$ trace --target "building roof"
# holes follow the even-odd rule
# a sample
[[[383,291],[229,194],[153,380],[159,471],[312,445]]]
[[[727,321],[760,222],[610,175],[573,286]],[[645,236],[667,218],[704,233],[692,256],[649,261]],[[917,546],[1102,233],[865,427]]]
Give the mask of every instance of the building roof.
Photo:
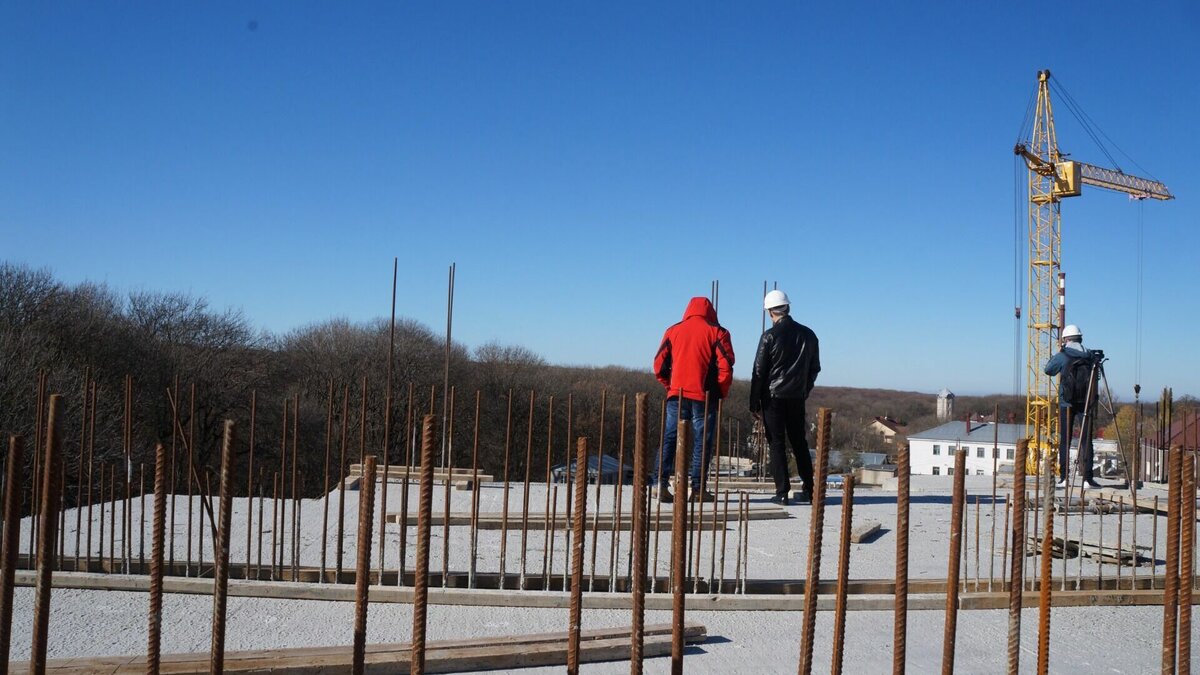
[[[956,396],[947,388],[943,387],[938,393],[938,396],[942,398],[953,398]]]
[[[1015,444],[1019,439],[1024,437],[1025,429],[1024,424],[1001,424],[978,422],[967,422],[960,420],[946,423],[930,429],[909,435],[909,440],[928,440],[954,442],[968,442],[974,444],[981,444],[992,443],[997,436],[1000,443],[1007,444]]]
[[[874,416],[874,421],[895,433],[899,433],[903,434],[907,428],[906,424],[901,421],[893,419],[888,416]]]

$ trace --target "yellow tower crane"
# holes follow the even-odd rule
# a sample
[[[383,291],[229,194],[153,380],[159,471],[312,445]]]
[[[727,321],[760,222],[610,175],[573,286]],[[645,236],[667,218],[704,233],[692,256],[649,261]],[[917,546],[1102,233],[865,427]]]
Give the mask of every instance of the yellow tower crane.
[[[1039,71],[1036,105],[1029,145],[1019,141],[1013,152],[1023,158],[1028,170],[1028,284],[1026,394],[1026,434],[1034,451],[1028,454],[1027,471],[1038,472],[1042,464],[1039,459],[1056,450],[1058,437],[1058,396],[1052,377],[1043,374],[1043,366],[1055,350],[1058,335],[1065,323],[1064,278],[1060,271],[1062,238],[1061,225],[1061,202],[1063,198],[1079,196],[1084,184],[1125,193],[1139,199],[1169,200],[1174,198],[1163,183],[1126,174],[1118,169],[1108,169],[1068,159],[1058,148],[1050,96],[1050,70]]]

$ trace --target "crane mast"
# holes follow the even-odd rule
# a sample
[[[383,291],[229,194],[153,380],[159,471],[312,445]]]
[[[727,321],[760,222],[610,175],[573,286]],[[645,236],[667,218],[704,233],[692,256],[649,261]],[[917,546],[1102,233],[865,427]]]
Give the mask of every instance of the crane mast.
[[[1039,460],[1056,451],[1059,437],[1058,394],[1052,377],[1044,374],[1043,366],[1055,351],[1065,319],[1064,277],[1061,271],[1062,246],[1061,199],[1080,195],[1083,184],[1125,193],[1139,199],[1169,200],[1175,198],[1163,183],[1126,174],[1118,169],[1108,169],[1064,158],[1058,147],[1049,87],[1050,70],[1039,71],[1036,105],[1029,144],[1018,143],[1013,151],[1023,158],[1028,169],[1028,262],[1028,293],[1025,433],[1030,442],[1026,471],[1039,472],[1044,464]]]

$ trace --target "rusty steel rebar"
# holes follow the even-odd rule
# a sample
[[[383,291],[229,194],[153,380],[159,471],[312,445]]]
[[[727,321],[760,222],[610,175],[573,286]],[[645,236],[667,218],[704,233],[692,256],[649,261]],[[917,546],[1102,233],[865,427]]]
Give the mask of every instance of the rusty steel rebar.
[[[722,594],[725,580],[727,536],[728,531],[730,491],[726,489],[723,494],[718,496],[722,501],[723,514],[721,520],[719,553],[720,559],[716,589],[717,594]]]
[[[162,443],[157,443],[155,451],[155,467],[151,562],[150,567],[150,603],[148,616],[147,673],[158,673],[161,647],[160,633],[162,621],[163,569],[165,541],[166,493],[166,477],[167,465],[166,450]]]
[[[264,514],[265,499],[264,484],[264,470],[260,466],[257,484],[258,488],[257,493],[257,541],[256,556],[254,576],[256,580],[261,578],[261,573],[263,556]]]
[[[406,412],[404,452],[405,479],[401,484],[401,497],[399,530],[397,586],[403,586],[405,582],[409,515],[409,491],[414,458],[416,451],[416,431],[414,427],[414,384],[410,381],[408,385],[407,408]]]
[[[699,480],[696,491],[691,490],[689,481],[689,503],[691,514],[694,518],[689,520],[689,526],[694,519],[694,530],[689,532],[694,544],[694,548],[688,549],[693,559],[693,593],[699,593],[699,586],[700,580],[704,506],[704,497],[706,482],[705,470],[708,459],[707,455],[708,447],[707,441],[709,432],[708,423],[709,399],[706,395],[703,411],[703,421],[701,427],[701,454],[698,472]]]
[[[506,559],[508,532],[509,500],[510,484],[509,474],[512,428],[512,405],[513,393],[510,387],[507,397],[507,406],[504,456],[501,528],[500,537],[499,568],[499,576],[498,585],[501,590],[506,589]]]
[[[633,558],[631,576],[632,607],[630,671],[631,675],[641,675],[643,670],[644,627],[645,613],[646,551],[647,534],[646,529],[646,471],[645,462],[648,438],[647,417],[647,397],[643,392],[635,395],[635,433],[632,463],[634,471],[631,512],[633,520],[630,546]]]
[[[601,397],[599,419],[599,437],[597,445],[597,468],[595,498],[596,509],[594,513],[591,534],[590,564],[588,578],[588,589],[590,593],[593,589],[596,572],[598,541],[598,527],[600,511],[602,478],[603,474],[603,457],[607,389],[601,389]],[[585,467],[585,471],[590,467]]]
[[[478,460],[481,398],[481,392],[478,388],[476,391],[473,427],[472,456],[472,476],[471,480],[472,498],[471,517],[469,538],[470,558],[468,574],[468,588],[474,588],[477,568],[478,522],[480,501],[479,468]]]
[[[185,471],[187,475],[187,496],[188,500],[187,509],[187,530],[185,572],[185,576],[191,576],[194,505],[193,493],[194,459],[195,394],[195,382],[190,384],[190,409],[188,425],[188,436],[186,441],[187,459],[187,467]],[[286,431],[286,421],[283,427]],[[194,487],[199,490],[199,484]]]
[[[1001,588],[1008,580],[1008,544],[1009,518],[1011,511],[1011,501],[1006,498],[1004,504],[1005,511],[1004,516],[1003,526],[1001,530],[1002,540],[1001,579]]]
[[[673,504],[672,539],[671,546],[671,588],[673,596],[672,605],[672,647],[671,654],[673,675],[681,675],[683,671],[684,629],[685,614],[686,570],[686,537],[687,501],[683,486],[687,486],[690,451],[692,444],[692,424],[680,414],[677,426],[677,437],[675,453],[675,476],[676,494]]]
[[[581,635],[582,587],[584,548],[584,530],[586,518],[586,490],[588,453],[586,437],[579,437],[576,442],[576,456],[574,482],[575,488],[572,527],[575,534],[572,541],[572,561],[567,654],[567,671],[569,675],[578,675],[580,660],[579,654]]]
[[[1176,444],[1169,448],[1168,467],[1168,500],[1166,562],[1163,601],[1162,673],[1165,675],[1176,672],[1178,613],[1180,520],[1182,464],[1182,448]]]
[[[79,448],[76,470],[76,488],[74,568],[77,572],[80,568],[82,521],[83,510],[82,506],[83,496],[83,468],[85,464],[86,440],[89,398],[88,393],[91,378],[90,371],[90,366],[85,366],[84,381],[81,401],[82,401]],[[0,651],[0,654],[7,654],[8,650]]]
[[[246,517],[246,550],[244,579],[250,579],[252,545],[254,504],[254,453],[257,401],[256,390],[252,390],[250,408],[248,449],[246,495],[247,512]]]
[[[712,524],[710,552],[710,564],[708,581],[710,593],[716,581],[718,523],[717,504],[720,497],[720,486],[721,438],[720,427],[722,419],[722,399],[717,401],[717,409],[714,435],[715,439],[714,456],[714,488],[713,492],[714,498],[712,510]],[[724,522],[721,522],[722,532],[724,527]]]
[[[269,576],[270,580],[276,580],[278,557],[279,550],[277,546],[278,534],[279,530],[278,521],[280,483],[279,472],[275,471],[272,475],[272,506],[271,549],[271,572]]]
[[[382,442],[383,467],[379,515],[380,538],[378,556],[378,564],[380,585],[383,584],[384,572],[386,565],[386,521],[388,502],[390,455],[392,444],[393,409],[394,405],[393,394],[393,375],[395,358],[396,296],[398,268],[398,257],[393,257],[393,277],[391,289],[391,306],[389,324],[389,338],[384,399],[384,432]],[[407,473],[410,469],[406,465],[404,480],[408,480]],[[322,545],[322,554],[324,554],[324,539]]]
[[[954,672],[954,666],[959,588],[961,556],[965,501],[965,462],[967,450],[958,449],[955,454],[955,460],[948,560],[948,569],[946,583],[946,596],[942,659],[942,673],[945,675]]]
[[[15,571],[18,558],[22,498],[21,479],[23,464],[24,446],[23,437],[14,435],[9,437],[9,445],[5,470],[3,517],[3,539],[0,545],[0,672],[7,672],[8,655],[10,651]]]
[[[444,510],[442,536],[442,585],[444,589],[448,585],[449,570],[450,514],[451,510],[453,465],[454,461],[454,432],[456,397],[456,386],[451,386],[449,394],[448,411],[444,411],[443,418],[443,424],[448,426],[443,428],[444,442],[444,467],[445,473],[443,504]]]
[[[86,502],[87,500],[87,525],[85,551],[86,556],[85,561],[86,569],[90,570],[91,564],[93,513],[94,456],[95,419],[96,415],[97,390],[95,381],[92,381],[90,391],[91,404],[88,416],[87,481],[88,479]]]
[[[556,513],[552,514],[557,508],[557,499],[554,495],[552,500],[551,479],[553,448],[553,413],[554,397],[552,394],[548,399],[547,416],[547,426],[545,476],[546,491],[543,515],[543,550],[542,573],[542,589],[549,589],[549,585],[552,574],[554,533],[554,517]]]
[[[1044,675],[1048,672],[1049,666],[1052,590],[1052,547],[1054,520],[1053,515],[1053,502],[1054,486],[1050,478],[1053,474],[1055,458],[1053,454],[1049,454],[1044,458],[1042,471],[1047,477],[1043,487],[1042,499],[1043,511],[1043,524],[1041,548],[1041,566],[1039,590],[1038,674]],[[1066,538],[1064,533],[1064,568],[1065,566],[1065,546]]]
[[[352,672],[356,675],[362,675],[365,668],[365,657],[371,557],[371,542],[373,531],[374,496],[376,479],[376,459],[373,454],[364,458],[360,487],[358,521],[358,538],[356,544],[355,609]],[[414,630],[413,655],[413,664],[417,661],[417,649],[416,636]],[[423,666],[424,646],[424,635],[422,626],[420,653]],[[422,602],[422,620],[424,606]]]
[[[41,500],[41,479],[43,455],[44,450],[43,439],[44,430],[43,423],[46,402],[47,374],[40,368],[38,374],[37,398],[35,406],[35,420],[34,427],[35,431],[32,473],[30,480],[30,523],[28,545],[31,566],[36,569],[38,556],[37,541],[39,522],[39,512]]]
[[[349,392],[348,385],[343,385],[343,402],[340,429],[341,434],[339,464],[340,483],[339,484],[337,530],[337,537],[335,551],[335,583],[340,583],[343,570],[344,554],[345,506],[345,496],[347,489],[347,477],[346,454],[348,442],[348,419],[349,413],[348,400]],[[401,529],[401,541],[403,546],[405,526],[402,520]],[[401,559],[403,565],[403,547]]]
[[[825,507],[827,463],[831,440],[832,409],[819,407],[817,415],[817,436],[816,465],[814,469],[807,575],[805,584],[804,613],[798,673],[802,675],[810,675],[812,668],[812,659],[815,636],[818,586],[819,582]]]
[[[329,483],[332,448],[332,437],[334,386],[333,379],[330,377],[327,398],[327,413],[323,470],[324,475],[323,490],[323,503],[321,545],[319,581],[325,583],[327,563],[329,507],[330,503],[330,487]],[[253,458],[251,445],[251,452],[250,461],[252,470],[252,462]],[[249,549],[246,556],[249,561]],[[247,522],[249,527],[250,520],[248,516]]]
[[[300,395],[296,394],[293,401],[291,453],[291,515],[289,519],[291,531],[291,537],[289,549],[291,576],[291,581],[297,581],[299,577],[299,513],[298,472],[298,426]]]
[[[424,672],[429,572],[429,545],[432,508],[434,457],[434,435],[435,415],[426,413],[422,421],[421,467],[416,549],[416,558],[414,572],[412,651],[411,672],[415,675],[420,675]]]
[[[746,594],[746,587],[749,575],[749,550],[750,528],[750,520],[749,516],[750,510],[749,493],[743,490],[740,494],[742,503],[743,520],[745,524],[744,532],[742,556],[743,562],[742,567],[741,594]]]
[[[906,664],[909,546],[910,453],[908,443],[899,444],[897,459],[897,493],[895,575],[895,585],[893,645],[893,674],[904,675]]]
[[[656,484],[653,488],[658,491],[655,507],[655,518],[653,544],[652,548],[653,552],[651,587],[651,593],[657,592],[658,584],[658,564],[662,509],[661,491],[662,485],[663,458],[666,434],[665,418],[666,402],[664,399],[660,405],[659,430],[657,437],[658,454],[655,466],[655,478]]]
[[[1180,568],[1178,638],[1177,654],[1178,670],[1181,675],[1190,674],[1191,656],[1191,646],[1192,606],[1195,577],[1194,572],[1195,526],[1196,516],[1196,484],[1195,477],[1196,463],[1195,448],[1184,450],[1182,466],[1180,521],[1181,525],[1180,548]]]
[[[41,507],[38,515],[40,522],[38,536],[37,573],[35,591],[30,672],[40,675],[45,672],[49,632],[50,606],[54,560],[54,547],[57,539],[58,511],[61,506],[60,485],[58,479],[58,467],[61,460],[61,418],[60,413],[61,395],[51,393],[47,405],[44,459],[42,463]]]
[[[520,569],[518,583],[518,587],[521,591],[526,589],[526,566],[528,535],[529,511],[529,497],[531,476],[532,454],[532,444],[535,400],[535,391],[531,389],[527,430],[527,441],[525,459],[525,469],[522,510]]]
[[[1011,675],[1019,675],[1021,618],[1025,540],[1026,458],[1029,443],[1028,439],[1019,439],[1016,445],[1014,463],[1012,514],[1011,555],[1009,586],[1008,642],[1007,649],[1008,663],[1007,672]]]
[[[227,419],[224,423],[221,451],[221,463],[219,483],[220,499],[218,518],[214,576],[212,633],[210,651],[210,668],[213,673],[223,673],[227,604],[233,488],[232,483],[233,461],[233,447],[236,436],[236,423]]]
[[[849,571],[851,536],[855,480],[852,473],[846,473],[843,479],[843,488],[841,530],[835,610],[832,664],[831,671],[832,675],[840,675],[842,672],[844,649],[847,594],[847,586]]]
[[[569,467],[575,450],[572,446],[573,422],[573,393],[568,393],[567,402],[564,466]],[[564,524],[573,522],[572,518],[573,506],[573,482],[568,474],[566,481],[564,518]],[[562,583],[564,590],[569,586],[571,557],[568,553],[563,556],[564,563]],[[572,527],[566,526],[565,533],[564,551],[571,551],[572,533]]]

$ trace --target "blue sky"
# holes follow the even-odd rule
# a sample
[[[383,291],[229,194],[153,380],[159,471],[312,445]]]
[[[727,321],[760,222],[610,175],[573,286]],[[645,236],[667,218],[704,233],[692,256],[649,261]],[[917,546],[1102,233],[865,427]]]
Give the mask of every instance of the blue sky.
[[[1200,396],[1200,359],[1194,358],[1198,180],[1195,112],[1200,109],[1200,10],[1185,1],[1134,12],[1125,3],[728,3],[627,4],[607,3],[4,3],[0,8],[0,259],[49,268],[62,280],[101,280],[118,289],[184,290],[244,311],[258,326],[278,332],[338,315],[361,321],[388,313],[392,256],[399,257],[398,313],[443,329],[447,266],[458,263],[454,337],[472,347],[490,340],[524,345],[558,363],[648,367],[663,329],[718,278],[721,320],[733,333],[738,377],[748,377],[759,330],[762,281],[777,281],[822,341],[822,384],[968,393],[1012,392],[1014,363],[1014,163],[1011,153],[1039,69],[1048,67],[1105,133],[1178,196],[1176,201],[1141,205],[1097,189],[1064,204],[1064,267],[1068,280],[1068,317],[1111,356],[1108,375],[1117,396],[1130,398],[1136,363],[1138,228],[1144,228],[1140,382],[1151,398],[1161,386]],[[1108,163],[1060,103],[1059,145],[1084,162]]]

